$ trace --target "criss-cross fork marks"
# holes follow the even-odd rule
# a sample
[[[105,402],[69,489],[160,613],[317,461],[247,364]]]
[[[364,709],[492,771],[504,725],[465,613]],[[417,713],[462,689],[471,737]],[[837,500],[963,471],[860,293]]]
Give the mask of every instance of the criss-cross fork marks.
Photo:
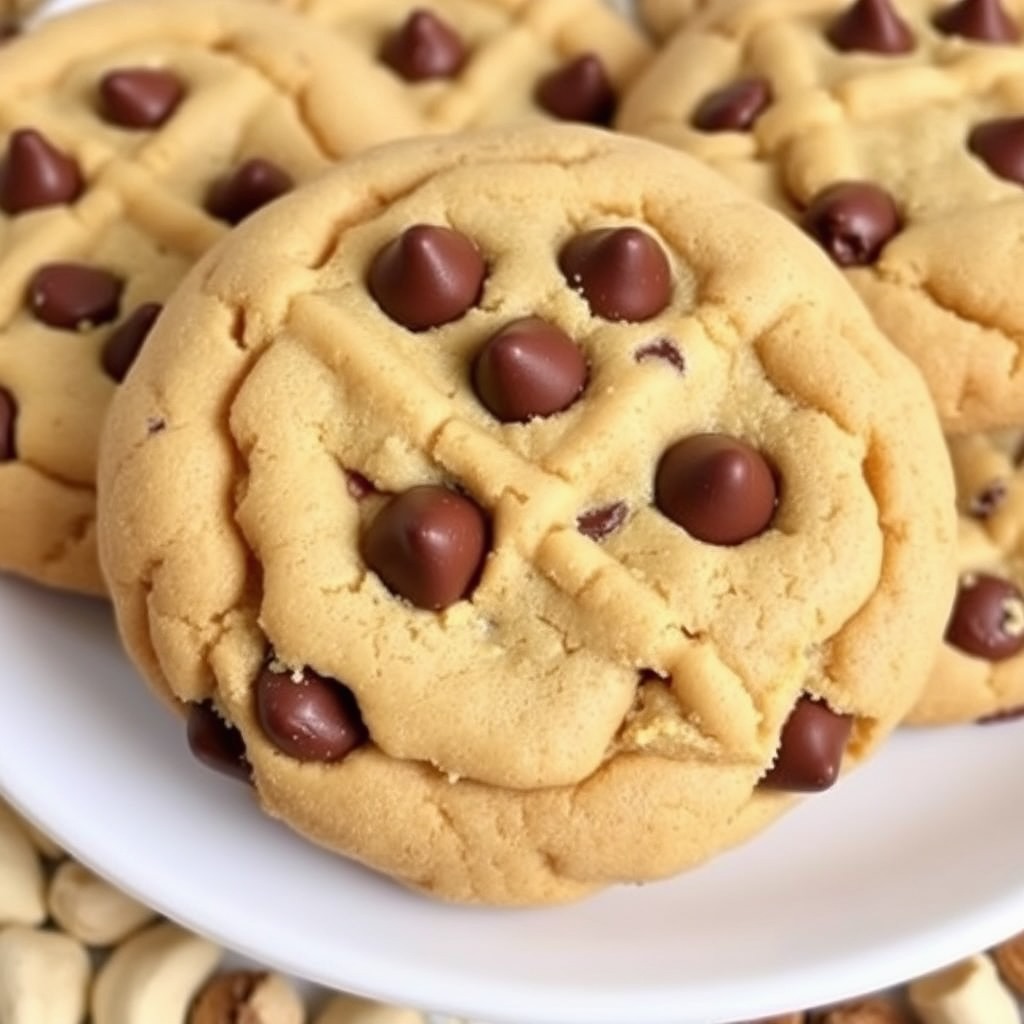
[[[337,463],[366,476],[386,490],[439,480],[465,489],[494,517],[496,561],[488,567],[472,603],[483,648],[496,620],[530,607],[538,628],[554,629],[567,656],[586,651],[594,671],[606,670],[627,706],[644,669],[671,679],[681,700],[679,744],[706,751],[709,743],[727,756],[764,757],[756,747],[761,697],[729,663],[729,658],[687,621],[670,583],[658,577],[654,562],[671,575],[671,557],[653,555],[659,535],[676,534],[676,544],[696,544],[652,507],[653,469],[667,444],[714,421],[726,387],[725,359],[685,307],[688,269],[680,263],[679,307],[655,324],[611,324],[580,314],[583,302],[557,274],[555,239],[548,240],[551,274],[534,292],[514,296],[515,307],[555,321],[590,320],[576,340],[587,352],[591,378],[583,397],[565,415],[507,428],[490,418],[471,390],[469,366],[474,349],[511,318],[500,299],[470,313],[465,322],[416,336],[402,330],[368,299],[342,304],[326,293],[295,298],[282,333],[302,344],[333,379],[341,381],[343,426],[332,436]],[[603,543],[581,534],[577,520],[586,511],[620,501],[628,508],[625,524]],[[691,345],[699,351],[692,378],[669,359],[637,359],[653,338],[669,331],[686,356]],[[413,451],[422,459],[423,478],[382,468],[381,451]],[[514,609],[501,609],[509,557],[521,565],[522,581]],[[597,684],[595,676],[565,686],[566,700],[582,700]],[[514,656],[515,642],[498,623],[505,655]],[[351,550],[352,578],[361,578],[357,550]],[[507,682],[528,695],[530,679]],[[396,603],[392,615],[419,614]],[[380,337],[369,342],[367,315]],[[714,675],[715,686],[702,685],[707,674]]]

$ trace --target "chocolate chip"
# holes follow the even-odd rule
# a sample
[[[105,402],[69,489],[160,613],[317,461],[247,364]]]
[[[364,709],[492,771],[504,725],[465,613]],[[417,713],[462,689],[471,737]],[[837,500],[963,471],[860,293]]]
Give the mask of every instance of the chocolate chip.
[[[361,545],[362,558],[390,590],[422,609],[441,610],[468,596],[480,573],[487,546],[487,522],[481,509],[467,498],[441,486],[422,485],[392,497],[364,532]]]
[[[1024,593],[1010,581],[990,574],[978,573],[966,575],[962,579],[945,635],[946,642],[968,655],[993,662],[1004,660],[1024,651]]]
[[[12,461],[17,457],[15,438],[15,426],[17,415],[17,403],[10,391],[0,387],[0,463]]]
[[[901,220],[894,201],[886,191],[872,183],[849,181],[829,185],[815,196],[802,215],[801,224],[804,230],[814,237],[835,263],[842,267],[868,265],[876,261],[886,244],[901,228]]]
[[[19,24],[13,20],[0,19],[0,44],[5,43],[19,35],[21,31]]]
[[[348,492],[355,500],[360,501],[377,492],[377,490],[373,483],[365,476],[355,471],[349,470],[345,470],[346,481],[346,485]]]
[[[463,67],[467,54],[465,46],[459,34],[438,16],[426,9],[414,9],[401,27],[386,39],[380,51],[380,58],[405,80],[415,82],[433,79],[455,77]]]
[[[998,509],[1006,498],[1008,493],[1006,482],[997,479],[975,494],[970,500],[968,507],[969,514],[974,518],[981,520],[989,519]]]
[[[961,0],[937,14],[933,20],[935,27],[945,34],[959,36],[982,42],[1012,42],[1017,40],[1020,34],[1018,26],[1008,14],[999,0]]]
[[[482,402],[494,416],[503,422],[519,422],[560,412],[574,403],[583,390],[587,376],[586,360],[579,346],[561,329],[537,317],[529,317],[512,322],[500,330],[487,341],[474,363],[473,379],[476,392]]]
[[[562,120],[604,125],[610,124],[615,111],[617,97],[602,61],[596,54],[588,53],[575,58],[541,78],[535,90],[535,100],[546,112]]]
[[[668,363],[681,374],[685,374],[686,370],[685,358],[674,343],[669,338],[658,338],[636,350],[634,357],[636,362],[640,363],[651,360],[660,360]]]
[[[615,321],[643,321],[654,317],[665,309],[671,300],[672,284],[669,262],[660,244],[647,233],[637,228],[594,229],[576,236],[564,245],[559,255],[559,266],[570,285],[581,293],[596,316]]]
[[[235,170],[214,182],[207,195],[206,210],[214,216],[232,225],[236,225],[258,209],[294,189],[294,179],[285,171],[270,161],[260,158],[251,158],[238,166]]]
[[[858,0],[832,22],[826,31],[826,38],[840,51],[863,51],[884,54],[905,53],[913,49],[915,44],[913,33],[897,12],[890,0]]]
[[[185,95],[185,87],[178,75],[166,69],[138,67],[114,70],[105,74],[99,82],[100,114],[108,122],[121,127],[139,129],[159,127],[169,119]]]
[[[159,303],[146,303],[136,308],[111,334],[104,346],[101,357],[102,368],[110,378],[120,383],[128,373],[162,309]]]
[[[0,169],[0,209],[11,215],[35,209],[74,202],[83,191],[83,181],[77,162],[56,148],[39,132],[33,129],[19,129],[11,135]]]
[[[775,762],[760,782],[763,787],[798,792],[815,792],[827,789],[836,781],[853,723],[852,716],[835,713],[823,702],[804,696],[798,701],[783,728]]]
[[[1005,710],[986,715],[975,720],[976,724],[984,725],[997,724],[1009,721],[1015,721],[1024,718],[1024,706],[1016,706]]]
[[[665,452],[657,468],[655,487],[657,507],[670,519],[701,541],[722,546],[737,545],[764,532],[771,522],[777,505],[777,485],[771,469],[762,455],[743,441],[723,434],[703,434],[692,436],[676,443]]]
[[[693,126],[705,132],[733,131],[747,131],[773,100],[770,83],[764,77],[751,77],[734,82],[706,96],[697,107],[692,118]]]
[[[976,125],[969,134],[967,143],[969,150],[981,158],[991,171],[997,176],[1024,185],[1024,117],[1012,117],[992,120]]]
[[[218,714],[211,702],[190,703],[187,720],[187,737],[189,748],[196,759],[213,770],[246,782],[250,781],[251,769],[247,760],[244,742],[240,732]]]
[[[413,331],[422,331],[458,319],[479,301],[486,272],[486,266],[480,252],[467,236],[450,228],[428,225],[417,225],[409,228],[382,248],[375,256],[369,272],[368,283],[371,294],[383,310],[395,321]]]
[[[323,677],[308,668],[294,672],[283,669],[279,670],[272,664],[264,668],[257,680],[255,689],[257,716],[264,731],[272,743],[284,754],[299,761],[328,763],[338,761],[366,742],[368,735],[354,696],[348,688],[335,680]]]
[[[123,281],[110,272],[86,265],[69,263],[56,263],[43,266],[32,276],[28,291],[28,304],[35,317],[49,326],[70,330],[83,330],[112,321],[118,316]]]
[[[580,533],[596,541],[601,541],[617,531],[624,523],[628,514],[628,506],[623,502],[618,502],[586,511],[577,518],[577,527]]]

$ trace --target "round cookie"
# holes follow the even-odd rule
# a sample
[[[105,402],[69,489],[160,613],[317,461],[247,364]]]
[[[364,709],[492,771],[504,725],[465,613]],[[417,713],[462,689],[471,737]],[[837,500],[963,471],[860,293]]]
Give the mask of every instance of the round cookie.
[[[953,483],[941,435],[922,383],[812,243],[700,165],[663,147],[582,127],[539,126],[396,144],[360,156],[255,217],[204,259],[177,293],[114,405],[105,432],[100,481],[101,551],[124,643],[157,692],[188,715],[191,744],[200,757],[253,780],[263,807],[314,840],[445,899],[512,904],[567,901],[614,881],[659,878],[702,861],[778,812],[792,790],[819,790],[876,746],[915,700],[937,647],[955,582]]]
[[[380,0],[285,0],[290,6],[327,25],[358,46],[368,60],[377,61],[401,85],[413,107],[436,129],[448,131],[542,117],[606,125],[613,116],[620,95],[652,57],[651,47],[633,23],[602,0]]]
[[[958,491],[960,585],[946,631],[946,640],[925,690],[907,719],[914,724],[935,724],[1004,717],[1024,709],[1024,428],[992,434],[966,435],[949,440]]]
[[[5,46],[0,64],[0,404],[4,428],[0,446],[0,567],[57,586],[90,592],[103,591],[95,548],[95,476],[100,425],[111,397],[161,304],[194,261],[246,213],[358,148],[419,130],[421,125],[390,78],[342,39],[328,38],[294,14],[232,0],[166,2],[106,3],[55,19]]]
[[[758,197],[782,211],[813,235],[845,271],[887,334],[922,369],[948,433],[997,429],[1020,424],[1024,408],[1024,312],[1016,300],[1018,269],[1024,255],[1024,50],[1018,42],[1024,21],[1024,3],[1005,9],[994,0],[861,0],[724,0],[706,9],[673,38],[625,99],[618,126],[696,154]]]

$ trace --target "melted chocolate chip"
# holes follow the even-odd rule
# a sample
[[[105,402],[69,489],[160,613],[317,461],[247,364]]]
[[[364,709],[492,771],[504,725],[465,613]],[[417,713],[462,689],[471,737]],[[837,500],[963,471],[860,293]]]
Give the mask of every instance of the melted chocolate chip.
[[[15,438],[15,426],[17,415],[17,404],[12,394],[0,386],[0,463],[12,461],[17,457]]]
[[[284,754],[299,761],[328,763],[338,761],[366,742],[368,735],[354,696],[348,688],[335,680],[323,677],[308,668],[296,673],[268,666],[264,668],[256,682],[256,711],[262,728],[272,743]]]
[[[992,662],[1004,660],[1024,651],[1024,593],[1009,580],[983,573],[963,576],[947,628],[945,638],[948,643],[966,654]]]
[[[239,731],[220,716],[210,702],[190,704],[187,719],[187,741],[192,754],[203,764],[215,771],[246,782],[250,781],[251,769],[246,756],[244,741]]]
[[[20,129],[11,135],[0,169],[0,207],[5,213],[13,215],[49,206],[72,203],[83,191],[83,181],[77,161],[55,148],[40,132],[33,129]]]
[[[700,434],[679,441],[666,451],[657,468],[655,487],[657,507],[670,519],[698,539],[707,543],[725,546],[737,545],[764,532],[771,523],[777,504],[777,486],[771,468],[759,452],[742,441],[724,434]]]
[[[503,422],[522,422],[560,412],[574,403],[583,390],[587,376],[586,360],[579,346],[559,328],[539,318],[531,317],[515,321],[501,329],[487,341],[474,363],[473,379],[476,392],[481,401],[494,416]]]
[[[798,702],[783,727],[779,749],[774,764],[760,782],[763,787],[796,792],[815,792],[827,789],[836,781],[853,723],[852,717],[834,712],[823,702],[804,696]]]
[[[458,319],[479,301],[486,272],[486,266],[480,252],[469,238],[460,232],[440,226],[416,225],[408,229],[381,249],[375,256],[369,271],[368,284],[371,293],[384,312],[395,321],[413,331],[426,330]]]
[[[380,52],[380,59],[405,80],[415,82],[440,78],[454,78],[462,68],[468,55],[462,39],[456,31],[431,11],[417,8],[411,12],[402,26],[385,40]]]
[[[112,333],[104,346],[101,357],[102,368],[110,378],[119,383],[124,379],[135,360],[162,309],[159,303],[146,303],[136,308]]]
[[[1024,117],[1013,117],[993,120],[976,125],[968,135],[968,149],[980,158],[996,176],[1024,185]]]
[[[968,512],[973,518],[984,520],[990,518],[998,509],[1006,498],[1008,491],[1006,483],[1000,479],[991,483],[978,492],[969,501]]]
[[[748,131],[772,101],[771,85],[764,77],[751,77],[734,82],[706,96],[697,107],[692,117],[693,126],[705,132],[735,131]]]
[[[361,545],[362,558],[390,590],[420,608],[440,611],[468,596],[479,576],[487,548],[487,521],[481,509],[466,497],[441,486],[423,484],[390,499],[365,531]]]
[[[546,112],[561,120],[607,125],[611,122],[616,106],[617,98],[603,62],[596,54],[588,53],[575,58],[541,78],[535,90],[535,100]]]
[[[166,69],[138,67],[114,70],[105,74],[99,82],[100,114],[108,123],[131,129],[143,129],[159,127],[170,118],[185,95],[185,85],[176,73]]]
[[[672,289],[671,269],[665,253],[660,244],[647,233],[637,228],[597,229],[578,235],[564,245],[559,255],[559,266],[568,283],[582,294],[594,314],[607,320],[636,322],[648,320],[663,311],[671,301]]]
[[[850,181],[833,184],[817,194],[801,216],[801,227],[815,238],[836,264],[843,267],[868,265],[877,261],[886,243],[901,229],[900,217],[892,197],[883,189],[871,183]]]
[[[658,360],[666,362],[681,374],[685,374],[686,370],[685,358],[676,345],[669,338],[658,338],[636,350],[634,357],[636,362],[640,363],[651,360]]]
[[[108,271],[85,265],[69,263],[56,263],[43,266],[33,275],[28,288],[28,304],[35,318],[50,326],[68,330],[83,330],[112,321],[118,316],[123,281]]]
[[[938,13],[933,20],[935,27],[945,34],[959,36],[982,42],[1015,42],[1020,34],[1018,26],[1008,14],[999,0],[962,0]]]
[[[1024,718],[1024,705],[1011,708],[984,716],[975,720],[976,724],[983,725],[990,725],[1019,720]]]
[[[212,215],[232,225],[236,225],[258,209],[294,189],[294,179],[285,171],[272,162],[259,158],[252,158],[239,165],[234,171],[214,182],[207,195],[206,208]]]
[[[377,490],[373,483],[365,476],[353,470],[345,470],[346,481],[346,485],[349,495],[356,500],[360,501],[377,492]]]
[[[617,531],[624,523],[628,515],[628,506],[623,502],[617,502],[608,505],[589,510],[581,514],[577,520],[577,527],[580,533],[596,541],[601,541]]]
[[[897,54],[911,51],[915,44],[913,33],[900,16],[890,0],[857,0],[852,5],[830,24],[826,32],[827,39],[840,51],[862,51],[883,54]]]

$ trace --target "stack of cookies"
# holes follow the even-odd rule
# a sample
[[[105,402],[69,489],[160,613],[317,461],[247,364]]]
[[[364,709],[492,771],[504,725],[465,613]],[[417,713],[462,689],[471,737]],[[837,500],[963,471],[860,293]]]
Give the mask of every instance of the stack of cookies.
[[[727,0],[656,11],[660,24],[685,19],[661,53],[601,0],[293,0],[112,0],[51,21],[5,46],[0,63],[0,566],[48,585],[110,596],[126,650],[204,762],[249,784],[263,808],[312,840],[441,899],[506,906],[572,901],[613,882],[657,880],[696,865],[767,826],[802,794],[822,793],[906,721],[959,721],[1003,713],[1022,703],[1023,567],[1024,318],[1012,287],[1024,153],[1012,112],[1024,80],[1014,16],[995,4],[816,0]]]

